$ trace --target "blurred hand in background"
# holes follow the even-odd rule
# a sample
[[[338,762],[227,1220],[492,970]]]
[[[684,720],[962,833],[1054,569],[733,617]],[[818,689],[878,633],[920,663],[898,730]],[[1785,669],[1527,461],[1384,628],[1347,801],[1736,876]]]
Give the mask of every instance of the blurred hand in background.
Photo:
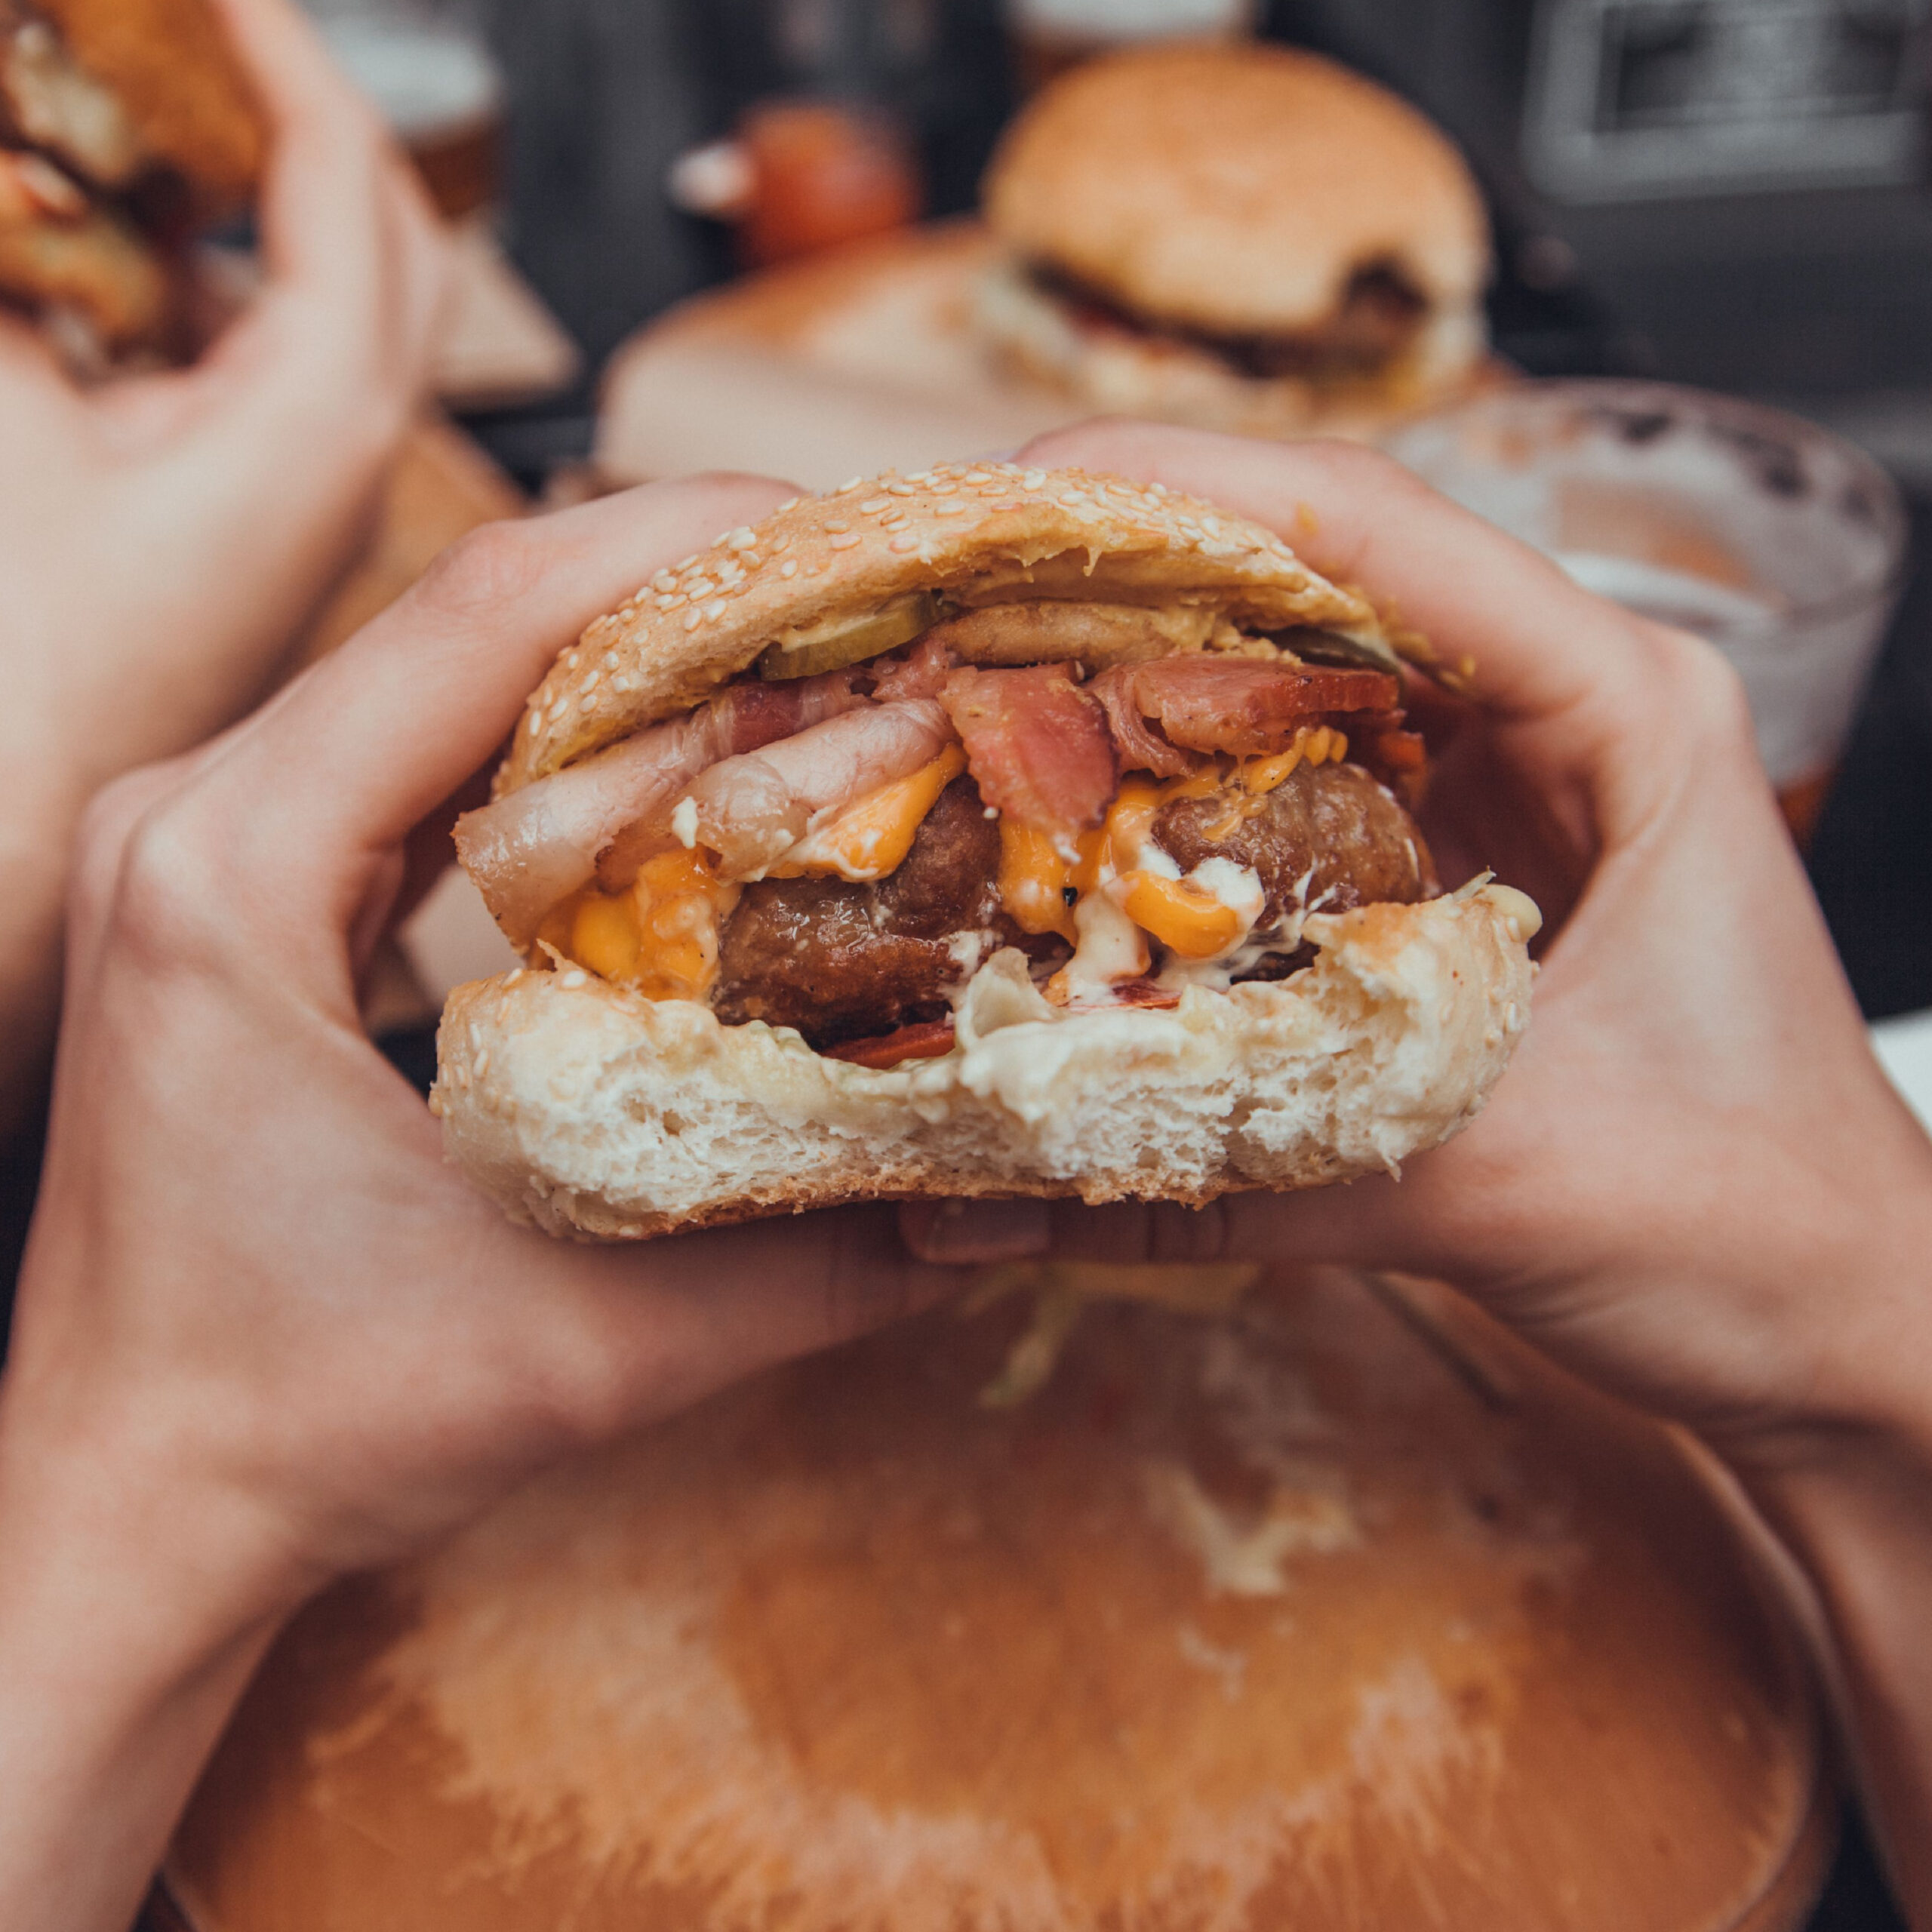
[[[122,771],[195,745],[257,701],[361,537],[386,465],[422,392],[443,287],[443,251],[434,219],[406,162],[288,0],[220,0],[271,126],[272,152],[258,205],[264,281],[260,294],[193,367],[77,389],[25,327],[0,322],[0,658],[9,698],[0,720],[0,1137],[19,1123],[35,1091],[57,1012],[62,904],[75,825],[91,795]]]

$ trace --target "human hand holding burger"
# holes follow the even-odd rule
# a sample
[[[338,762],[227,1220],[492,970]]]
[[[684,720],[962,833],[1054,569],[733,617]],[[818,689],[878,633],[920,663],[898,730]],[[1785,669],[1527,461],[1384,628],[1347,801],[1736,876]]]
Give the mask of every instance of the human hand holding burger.
[[[158,67],[139,64],[156,34],[217,29],[187,1],[118,8],[0,2],[0,170],[59,182],[82,213],[42,218],[0,198],[0,570],[10,587],[0,637],[10,693],[0,769],[0,1132],[23,1112],[51,1032],[58,985],[60,909],[75,823],[91,792],[121,771],[193,745],[257,700],[358,540],[384,468],[422,389],[441,290],[442,253],[427,205],[400,152],[286,0],[224,0],[236,72],[211,47],[200,66],[174,40]],[[128,328],[157,349],[180,343],[170,271],[122,213],[84,201],[85,163],[107,169],[101,131],[119,128],[131,203],[185,179],[238,198],[259,158],[264,287],[191,366],[152,368],[77,388],[31,322],[48,305],[119,347],[116,290],[140,297]],[[98,40],[141,89],[141,127],[100,107],[64,130],[51,108],[75,100],[75,60]],[[167,144],[158,171],[143,172],[142,139]],[[70,17],[78,38],[67,48],[57,25]]]
[[[1022,460],[1088,466],[1199,493],[1291,535],[1300,554],[1428,635],[1438,659],[1469,663],[1473,711],[1436,765],[1421,823],[1445,879],[1484,866],[1533,894],[1551,921],[1528,1033],[1484,1112],[1459,1139],[1389,1176],[1304,1194],[1232,1193],[1200,1214],[1158,1205],[983,1201],[906,1210],[908,1238],[927,1258],[964,1264],[1054,1256],[1107,1263],[1295,1260],[1411,1271],[1449,1281],[1586,1380],[1694,1430],[1727,1462],[1802,1564],[1822,1598],[1847,1671],[1859,1752],[1903,1897],[1932,1924],[1932,1674],[1921,1638],[1932,1613],[1932,1148],[1879,1070],[1760,763],[1740,686],[1714,650],[1583,592],[1551,565],[1371,453],[1333,445],[1274,446],[1131,425],[1096,425],[1043,439]]]
[[[232,1700],[281,1617],[333,1575],[395,1560],[472,1515],[537,1466],[682,1404],[763,1363],[848,1335],[941,1289],[953,1275],[907,1262],[886,1210],[854,1211],[622,1249],[570,1245],[515,1227],[444,1160],[437,1123],[361,1033],[355,980],[400,889],[411,832],[494,755],[543,669],[583,624],[663,565],[771,506],[777,487],[730,480],[647,490],[527,525],[499,526],[459,546],[414,592],[252,718],[195,755],[119,780],[90,813],[71,918],[66,1009],[49,1149],[0,1398],[0,1767],[12,1795],[0,1824],[0,1922],[25,1932],[121,1932]]]

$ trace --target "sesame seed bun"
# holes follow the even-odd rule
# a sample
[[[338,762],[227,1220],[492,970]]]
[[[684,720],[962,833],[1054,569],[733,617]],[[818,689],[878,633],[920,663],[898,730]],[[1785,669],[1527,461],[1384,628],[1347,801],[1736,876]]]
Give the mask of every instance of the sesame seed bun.
[[[990,224],[1015,255],[1057,269],[1154,322],[1226,334],[1287,334],[1312,328],[1334,314],[1358,268],[1392,266],[1435,309],[1468,310],[1487,279],[1487,227],[1481,198],[1454,147],[1426,120],[1384,90],[1315,55],[1277,47],[1204,44],[1132,50],[1081,66],[1038,97],[1010,129],[991,165],[983,198]]]
[[[180,174],[210,206],[239,206],[258,177],[266,143],[263,125],[250,86],[219,19],[205,0],[35,0],[35,9],[57,27],[78,66],[112,90],[131,119],[151,159]]]
[[[781,630],[866,612],[896,595],[929,588],[992,601],[1013,591],[1118,601],[1183,601],[1213,608],[1237,622],[1373,632],[1377,620],[1365,600],[1320,577],[1272,531],[1195,500],[1120,478],[989,461],[857,481],[826,497],[800,500],[758,525],[721,534],[712,546],[660,573],[619,610],[592,624],[534,693],[496,786],[501,796],[647,724],[688,707],[749,666]]]

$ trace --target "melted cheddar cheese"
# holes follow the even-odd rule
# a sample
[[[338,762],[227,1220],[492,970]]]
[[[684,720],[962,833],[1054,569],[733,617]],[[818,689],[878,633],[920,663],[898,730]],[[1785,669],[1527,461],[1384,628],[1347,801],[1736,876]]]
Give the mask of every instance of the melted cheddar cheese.
[[[1228,809],[1204,829],[1211,841],[1226,840],[1301,765],[1340,761],[1347,755],[1348,740],[1342,731],[1324,726],[1303,729],[1291,746],[1279,753],[1238,761],[1211,759],[1194,773],[1164,783],[1137,776],[1124,780],[1102,826],[1080,836],[1076,857],[1069,861],[1048,833],[1004,819],[998,888],[1005,910],[1024,932],[1058,934],[1081,950],[1092,947],[1106,930],[1109,952],[1122,961],[1131,956],[1114,921],[1088,909],[1094,895],[1101,892],[1134,925],[1185,959],[1212,958],[1242,939],[1260,908],[1194,879],[1181,879],[1159,863],[1167,856],[1149,842],[1153,823],[1161,808],[1177,800],[1226,795]],[[1076,974],[1066,985],[1103,976],[1097,961],[1094,971]]]
[[[905,860],[920,826],[948,784],[965,768],[964,749],[953,743],[928,765],[860,798],[819,827],[813,829],[768,868],[765,875],[774,878],[835,875],[854,882],[875,880],[890,874]]]
[[[674,849],[646,862],[629,890],[611,894],[592,883],[555,909],[540,933],[540,942],[608,981],[633,988],[651,999],[703,1000],[716,977],[719,931],[736,903],[740,888],[718,881],[706,854]]]

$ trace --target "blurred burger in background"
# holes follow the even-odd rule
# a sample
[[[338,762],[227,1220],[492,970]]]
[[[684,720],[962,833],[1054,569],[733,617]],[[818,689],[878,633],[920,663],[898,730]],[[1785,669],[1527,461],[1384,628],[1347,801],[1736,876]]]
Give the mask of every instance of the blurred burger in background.
[[[0,0],[0,302],[41,325],[67,361],[82,370],[134,356],[171,357],[186,352],[190,285],[185,266],[186,245],[197,231],[242,208],[261,165],[266,137],[259,112],[219,23],[204,0]]]
[[[1250,434],[1373,433],[1392,418],[1441,404],[1468,386],[1483,363],[1487,340],[1479,300],[1491,266],[1486,214],[1475,184],[1451,143],[1404,103],[1360,77],[1312,54],[1278,47],[1201,42],[1132,48],[1078,67],[1041,92],[1013,124],[993,158],[982,198],[1000,254],[977,294],[978,326],[1008,361],[1091,407]]]

